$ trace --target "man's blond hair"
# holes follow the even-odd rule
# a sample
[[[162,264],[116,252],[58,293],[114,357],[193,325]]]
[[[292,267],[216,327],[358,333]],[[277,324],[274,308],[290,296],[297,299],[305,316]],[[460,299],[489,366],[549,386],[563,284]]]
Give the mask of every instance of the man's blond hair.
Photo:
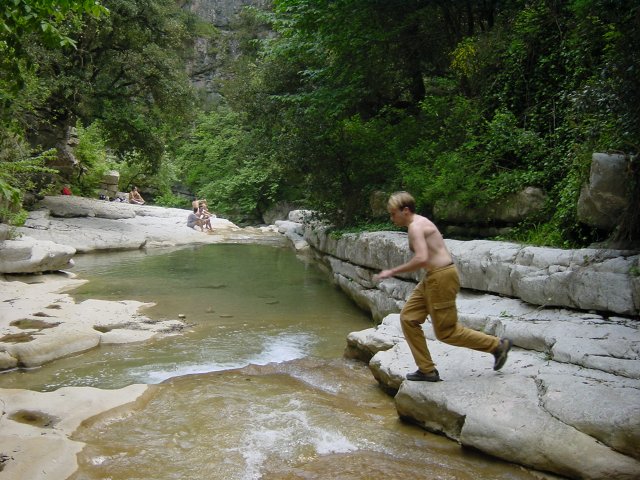
[[[416,210],[416,204],[415,200],[412,195],[405,191],[400,191],[392,194],[388,201],[387,207],[389,210],[394,209],[401,210],[406,207],[414,214]]]

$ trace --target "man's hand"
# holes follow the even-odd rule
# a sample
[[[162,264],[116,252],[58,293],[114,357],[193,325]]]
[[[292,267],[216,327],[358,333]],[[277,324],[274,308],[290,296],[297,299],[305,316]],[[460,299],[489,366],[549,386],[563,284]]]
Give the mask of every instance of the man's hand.
[[[392,270],[384,270],[380,272],[380,273],[373,276],[372,279],[375,282],[394,276]]]

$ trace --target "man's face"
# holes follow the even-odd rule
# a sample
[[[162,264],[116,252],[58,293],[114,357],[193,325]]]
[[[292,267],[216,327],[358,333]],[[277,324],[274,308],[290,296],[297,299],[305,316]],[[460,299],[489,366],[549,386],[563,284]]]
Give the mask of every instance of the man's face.
[[[389,209],[390,219],[396,226],[406,226],[407,218],[406,212],[409,211],[407,207],[402,208],[404,209],[392,208]]]

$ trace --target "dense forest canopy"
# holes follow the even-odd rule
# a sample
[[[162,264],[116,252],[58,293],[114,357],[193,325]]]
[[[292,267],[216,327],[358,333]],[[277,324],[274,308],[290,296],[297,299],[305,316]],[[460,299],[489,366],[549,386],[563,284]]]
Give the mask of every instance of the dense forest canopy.
[[[0,22],[0,78],[1,112],[0,196],[5,198],[3,218],[19,221],[19,205],[28,194],[43,194],[70,180],[77,191],[94,196],[97,181],[106,169],[120,170],[123,190],[135,183],[152,192],[158,205],[187,205],[179,190],[206,198],[216,211],[237,221],[258,222],[269,207],[280,200],[318,210],[340,227],[375,222],[369,203],[375,193],[406,189],[416,196],[421,212],[430,214],[439,201],[473,207],[489,204],[531,185],[547,193],[546,208],[516,228],[514,239],[541,244],[578,247],[602,239],[602,233],[577,221],[576,202],[594,151],[612,151],[636,156],[640,147],[640,2],[636,0],[456,0],[275,0],[268,9],[246,8],[234,19],[229,32],[221,32],[189,11],[189,1],[159,0],[14,0]],[[213,102],[191,84],[188,74],[196,43],[205,41],[212,61],[211,89],[218,93]],[[79,135],[75,170],[57,176],[45,167],[55,153],[51,148],[73,126]],[[638,212],[629,211],[617,235],[639,238]],[[637,160],[630,162],[634,198],[639,198],[640,170]]]

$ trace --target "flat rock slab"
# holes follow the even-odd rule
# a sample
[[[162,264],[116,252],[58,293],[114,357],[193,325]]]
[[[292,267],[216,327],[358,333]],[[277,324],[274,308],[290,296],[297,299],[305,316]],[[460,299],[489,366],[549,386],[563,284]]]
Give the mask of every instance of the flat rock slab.
[[[141,314],[140,310],[153,304],[134,301],[87,300],[76,304],[71,296],[63,292],[85,283],[66,273],[50,273],[50,274],[18,276],[0,278],[0,369],[10,369],[18,366],[35,367],[69,355],[89,350],[103,343],[122,343],[144,341],[158,335],[171,334],[184,327],[184,323],[177,319],[156,322]]]
[[[191,210],[112,202],[73,196],[48,196],[39,203],[39,209],[31,212],[24,226],[16,229],[20,235],[42,242],[53,242],[59,245],[73,248],[78,253],[84,253],[98,251],[139,249],[145,247],[162,247],[198,244],[256,242],[283,244],[288,240],[274,228],[240,228],[225,218],[211,218],[212,231],[202,231],[187,227],[186,222]],[[17,271],[3,270],[8,273],[16,273]],[[45,271],[33,269],[31,271]]]
[[[145,385],[134,384],[124,388],[115,390],[102,390],[90,387],[65,387],[52,392],[37,392],[25,390],[0,389],[0,401],[2,408],[0,415],[0,452],[5,456],[0,473],[0,478],[7,479],[51,480],[68,478],[77,468],[77,455],[85,445],[68,438],[83,422],[90,418],[118,407],[123,408],[139,399],[143,401],[143,395],[149,387]]]
[[[0,240],[0,273],[29,273],[60,270],[69,268],[73,266],[72,257],[76,254],[76,249],[67,245],[63,245],[50,241],[38,241],[29,237],[23,237],[13,240]]]
[[[394,393],[399,415],[431,431],[443,434],[461,443],[506,460],[573,478],[598,479],[638,479],[640,475],[640,380],[608,373],[604,371],[552,360],[547,353],[514,348],[505,367],[499,372],[492,371],[493,357],[487,354],[447,345],[436,340],[428,322],[424,328],[432,355],[444,381],[435,383],[406,381],[404,376],[417,368],[399,327],[399,314],[388,315],[378,328],[353,333],[347,338],[351,348],[375,353],[369,364],[372,372],[383,388]]]

